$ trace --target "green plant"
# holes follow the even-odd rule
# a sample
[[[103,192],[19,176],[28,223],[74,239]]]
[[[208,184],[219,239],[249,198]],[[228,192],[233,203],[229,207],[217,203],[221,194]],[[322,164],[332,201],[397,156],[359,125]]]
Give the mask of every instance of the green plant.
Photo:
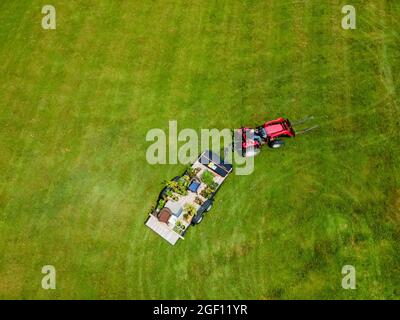
[[[202,201],[199,197],[196,197],[194,201],[195,203],[201,206],[204,202],[203,203],[203,199]]]
[[[214,190],[209,187],[207,187],[201,191],[200,194],[202,196],[205,198],[209,198],[214,191]]]
[[[178,182],[173,180],[167,180],[169,181],[165,181],[164,184],[165,186],[169,188],[173,191],[175,191],[175,190],[177,187],[178,186]]]
[[[208,193],[207,195],[206,189],[203,189],[200,193],[201,196],[205,198],[208,198]]]
[[[187,193],[187,187],[185,182],[181,180],[178,183],[177,187],[175,191],[177,193],[183,195],[187,195],[188,191]]]
[[[193,168],[190,166],[189,166],[186,171],[186,173],[190,178],[190,179],[194,178],[201,169],[199,168]]]
[[[183,234],[181,233],[185,230],[185,226],[179,221],[177,221],[173,229],[176,232],[180,234]]]
[[[177,181],[176,181],[170,180],[172,181],[166,181],[164,185],[174,192],[181,195],[186,195],[187,193],[187,188],[181,180]]]
[[[160,199],[158,203],[157,208],[159,210],[163,208],[166,202],[166,200],[164,199]]]
[[[209,185],[208,185],[213,191],[217,189],[218,185],[218,183],[214,181]]]
[[[209,188],[213,190],[213,191],[217,189],[218,185],[218,183],[214,181],[214,177],[213,174],[208,171],[206,171],[202,176],[202,180]]]
[[[186,188],[189,184],[191,179],[189,175],[185,174],[181,179],[180,182],[181,180],[183,184]]]
[[[195,209],[194,205],[187,203],[189,204],[185,204],[184,209],[185,213],[191,216],[194,216],[196,213],[196,207]]]
[[[166,190],[165,195],[167,198],[172,198],[173,196],[173,192],[170,190]]]
[[[214,182],[214,176],[209,171],[205,171],[202,175],[201,178],[202,182],[203,182],[209,186],[213,184]]]
[[[193,178],[195,175],[194,169],[192,167],[188,167],[186,171],[186,174],[191,178]]]

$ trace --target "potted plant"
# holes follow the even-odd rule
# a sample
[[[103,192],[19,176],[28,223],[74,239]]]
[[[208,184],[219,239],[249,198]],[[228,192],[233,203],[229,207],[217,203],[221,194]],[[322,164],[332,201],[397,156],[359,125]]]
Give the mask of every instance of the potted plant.
[[[184,213],[183,217],[187,223],[188,222],[189,222],[191,217],[188,213]]]
[[[202,204],[203,206],[203,202],[204,203],[202,199],[198,197],[196,197],[194,201],[195,203],[201,206]]]
[[[206,171],[202,174],[201,178],[202,182],[209,186],[213,184],[214,182],[214,177],[210,171]]]
[[[159,200],[159,201],[156,209],[159,210],[161,210],[164,206],[166,202],[166,200],[162,199]]]
[[[173,229],[176,232],[180,234],[182,234],[182,233],[185,229],[185,225],[183,224],[178,220],[175,225]]]
[[[195,209],[194,205],[188,203],[186,204],[185,204],[184,208],[184,212],[191,216],[194,216],[196,213],[196,207]]]
[[[165,186],[169,188],[171,191],[181,195],[186,195],[187,193],[187,189],[184,184],[185,183],[180,180],[178,181],[173,181],[167,181],[165,182]]]
[[[207,187],[201,191],[200,194],[202,196],[207,199],[209,198],[214,191],[214,190],[209,187]]]
[[[182,183],[186,188],[189,185],[191,178],[189,175],[185,174],[186,175],[182,176],[181,181],[182,179]]]
[[[186,174],[191,178],[189,179],[193,179],[201,169],[200,168],[196,168],[188,167],[186,171]]]

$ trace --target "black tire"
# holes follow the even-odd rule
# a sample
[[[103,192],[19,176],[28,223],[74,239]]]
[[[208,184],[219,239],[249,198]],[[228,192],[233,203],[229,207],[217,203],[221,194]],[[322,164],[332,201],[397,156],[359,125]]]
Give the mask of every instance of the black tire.
[[[271,141],[269,144],[270,149],[271,148],[276,149],[280,148],[284,146],[284,141],[282,140],[273,140],[275,141]]]
[[[202,215],[199,219],[194,222],[195,221],[192,221],[192,225],[194,226],[200,224],[202,222],[203,218],[203,217]]]
[[[205,211],[208,212],[210,211],[213,205],[213,203],[211,203],[207,208]]]

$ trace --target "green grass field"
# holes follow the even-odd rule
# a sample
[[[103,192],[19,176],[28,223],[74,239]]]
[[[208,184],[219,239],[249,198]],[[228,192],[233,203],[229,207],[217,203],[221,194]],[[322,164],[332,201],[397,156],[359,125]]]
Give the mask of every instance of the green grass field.
[[[399,140],[400,4],[398,0],[353,1],[325,0],[162,1],[84,0],[74,1],[4,0],[0,2],[0,299],[400,299],[400,145]],[[146,132],[152,128],[168,129],[168,120],[177,120],[179,128],[235,128],[243,124],[254,126],[279,116],[298,119],[314,114],[322,128],[287,142],[286,147],[277,151],[265,149],[255,160],[255,172],[249,176],[231,176],[218,194],[214,208],[199,226],[189,230],[185,240],[172,247],[143,224],[162,187],[161,182],[183,172],[184,165],[149,165],[146,161]],[[41,8],[50,1],[57,9],[57,30],[43,30]],[[357,8],[357,30],[343,30],[341,7],[350,3]],[[43,265],[54,265],[57,270],[57,290],[44,290],[41,286]],[[357,272],[357,290],[344,290],[341,286],[343,265],[354,265]]]

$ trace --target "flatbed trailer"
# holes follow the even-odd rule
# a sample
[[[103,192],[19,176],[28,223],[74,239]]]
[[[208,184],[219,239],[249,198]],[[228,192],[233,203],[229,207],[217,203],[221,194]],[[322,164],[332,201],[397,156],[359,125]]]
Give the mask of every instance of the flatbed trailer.
[[[182,176],[178,176],[171,180],[161,192],[158,198],[155,208],[151,210],[145,225],[158,234],[173,246],[178,242],[178,240],[183,239],[189,227],[198,224],[203,220],[205,213],[211,209],[217,192],[221,186],[233,169],[232,164],[226,163],[217,155],[211,151],[206,150],[202,153],[192,165]]]

